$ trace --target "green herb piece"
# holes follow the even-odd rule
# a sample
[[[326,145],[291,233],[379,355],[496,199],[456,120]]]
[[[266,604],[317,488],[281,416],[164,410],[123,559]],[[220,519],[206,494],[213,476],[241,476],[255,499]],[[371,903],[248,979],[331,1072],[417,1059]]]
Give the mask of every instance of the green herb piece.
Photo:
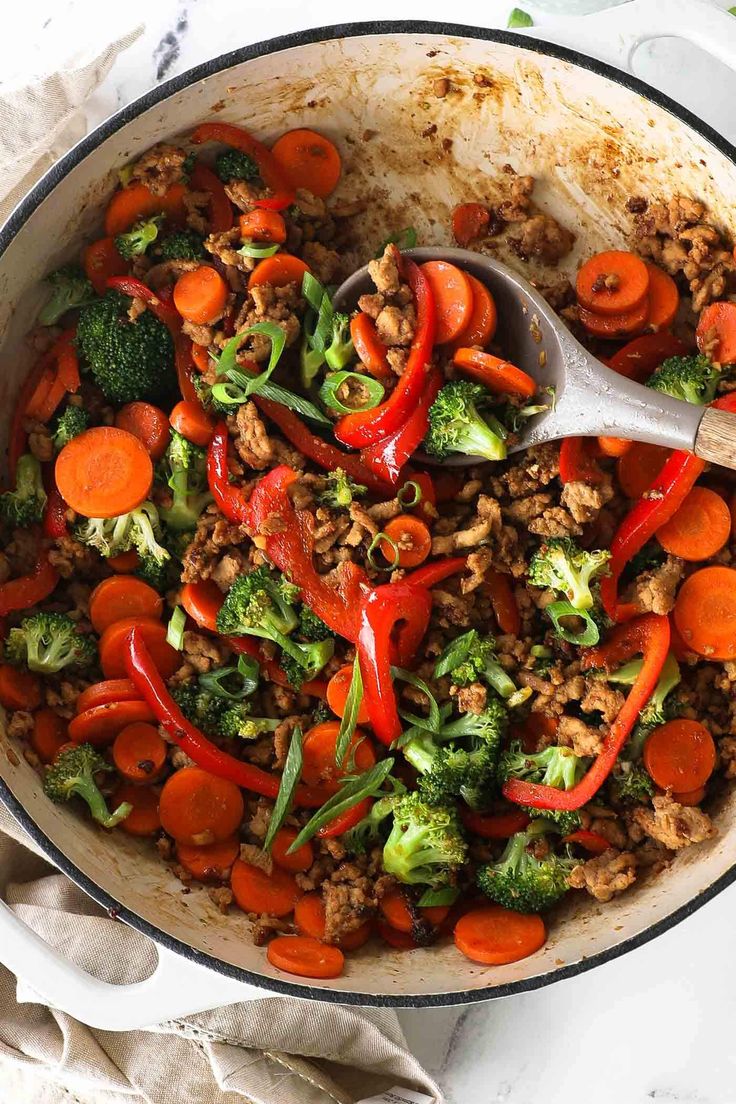
[[[518,8],[513,8],[509,16],[507,26],[510,29],[527,28],[534,25],[532,17],[526,12]]]
[[[356,654],[353,665],[352,678],[348,692],[336,742],[335,755],[335,761],[338,767],[342,766],[357,726],[357,720],[363,696],[363,686],[358,655]]]
[[[301,776],[303,759],[303,746],[302,731],[300,726],[296,726],[293,730],[277,796],[275,801],[263,847],[264,852],[269,852],[276,834],[283,823],[290,810],[297,785]]]
[[[340,789],[325,802],[306,824],[288,849],[287,854],[292,854],[315,835],[319,829],[347,811],[366,798],[378,795],[383,784],[393,768],[394,759],[390,757],[381,761],[368,771],[358,776],[349,776],[343,779]]]
[[[168,624],[166,639],[171,646],[178,651],[182,650],[184,639],[184,632],[186,621],[186,613],[182,607],[176,605]]]

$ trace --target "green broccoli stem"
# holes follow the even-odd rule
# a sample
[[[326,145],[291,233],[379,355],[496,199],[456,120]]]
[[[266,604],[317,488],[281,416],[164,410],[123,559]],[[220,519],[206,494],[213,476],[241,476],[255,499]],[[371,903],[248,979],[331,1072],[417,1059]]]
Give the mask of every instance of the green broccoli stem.
[[[127,802],[123,802],[110,814],[105,798],[93,780],[81,778],[74,781],[70,786],[71,792],[85,801],[89,808],[93,819],[104,827],[109,829],[114,827],[128,816],[132,809],[132,805]]]
[[[495,418],[485,421],[478,415],[476,420],[464,427],[458,442],[461,446],[461,451],[469,455],[479,455],[491,460],[503,460],[507,455],[507,449],[504,437],[505,431]]]
[[[421,774],[430,770],[436,756],[436,746],[429,731],[415,736],[403,746],[401,750],[406,760]]]
[[[488,661],[484,669],[483,676],[488,683],[503,699],[510,699],[513,695],[517,693],[517,688],[509,676],[499,663]]]

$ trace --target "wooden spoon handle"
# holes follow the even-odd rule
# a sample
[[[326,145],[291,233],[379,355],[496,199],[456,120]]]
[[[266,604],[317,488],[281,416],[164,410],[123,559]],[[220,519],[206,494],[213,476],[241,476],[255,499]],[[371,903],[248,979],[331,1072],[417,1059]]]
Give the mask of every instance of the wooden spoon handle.
[[[736,414],[708,407],[704,412],[696,434],[694,452],[700,458],[727,468],[736,470]]]

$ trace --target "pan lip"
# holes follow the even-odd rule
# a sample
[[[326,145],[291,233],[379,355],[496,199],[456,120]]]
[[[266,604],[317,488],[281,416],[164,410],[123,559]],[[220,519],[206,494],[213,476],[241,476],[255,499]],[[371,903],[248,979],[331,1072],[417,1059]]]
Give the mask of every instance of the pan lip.
[[[736,165],[736,147],[688,109],[638,78],[581,52],[513,32],[452,23],[418,20],[389,20],[339,24],[298,31],[245,46],[210,59],[154,87],[108,118],[56,162],[21,200],[0,229],[0,258],[35,211],[68,173],[111,136],[145,112],[201,80],[241,63],[317,42],[385,35],[439,35],[511,46],[571,63],[635,92],[678,119]],[[642,946],[683,921],[736,881],[736,864],[670,914],[618,944],[547,973],[501,985],[437,994],[378,995],[305,986],[257,974],[199,951],[144,919],[110,895],[79,869],[44,832],[0,778],[0,799],[25,831],[55,865],[113,917],[118,918],[172,952],[230,978],[267,991],[295,997],[351,1005],[398,1008],[419,1007],[448,1007],[481,1002],[532,991],[578,975]]]

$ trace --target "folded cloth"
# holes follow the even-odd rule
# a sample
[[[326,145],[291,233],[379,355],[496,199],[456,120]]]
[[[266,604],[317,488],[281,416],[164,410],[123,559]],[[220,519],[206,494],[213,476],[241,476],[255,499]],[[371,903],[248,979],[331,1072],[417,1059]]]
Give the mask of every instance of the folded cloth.
[[[233,1005],[142,1030],[122,1033],[95,1030],[40,1002],[40,998],[0,965],[0,1079],[3,1101],[96,1104],[140,1100],[156,1104],[233,1104],[244,1099],[251,1104],[351,1104],[401,1083],[439,1102],[440,1091],[408,1049],[395,1012],[280,998]],[[51,865],[5,809],[0,806],[0,870],[6,899],[22,919],[73,962],[105,981],[121,984],[147,977],[155,964],[155,949],[146,937],[111,918]],[[0,216],[5,217],[34,181],[85,132],[83,103],[108,72],[117,55],[140,33],[133,30],[92,56],[78,58],[67,69],[0,94]]]

